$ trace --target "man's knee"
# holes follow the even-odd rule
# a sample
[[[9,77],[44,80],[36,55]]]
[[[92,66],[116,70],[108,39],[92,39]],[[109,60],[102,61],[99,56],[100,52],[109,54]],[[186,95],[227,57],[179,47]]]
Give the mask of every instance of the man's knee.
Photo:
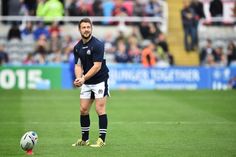
[[[103,103],[100,103],[96,104],[96,111],[98,115],[102,115],[105,114],[105,104]]]
[[[81,115],[87,115],[89,112],[89,108],[87,107],[82,107],[81,105],[80,110]]]

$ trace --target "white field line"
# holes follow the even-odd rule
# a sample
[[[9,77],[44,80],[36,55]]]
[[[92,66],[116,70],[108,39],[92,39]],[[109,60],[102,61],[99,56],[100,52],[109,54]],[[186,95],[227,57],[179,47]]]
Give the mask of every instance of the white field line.
[[[79,97],[74,97],[76,96],[72,97],[49,97],[51,96],[47,97],[46,96],[44,97],[14,97],[16,98],[12,97],[0,97],[0,102],[1,100],[6,101],[24,100],[26,101],[37,100],[67,100],[65,101],[72,100],[79,100]],[[130,100],[143,99],[147,100],[146,99],[154,98],[155,97],[129,97],[130,98],[124,97],[125,98],[117,97],[110,97],[109,99],[125,100],[129,99]],[[169,98],[160,97],[156,97],[155,98],[160,99],[167,99]]]
[[[184,125],[209,125],[236,125],[236,122],[218,121],[214,122],[192,122],[182,121],[178,122],[170,121],[163,122],[159,121],[153,121],[135,122],[117,121],[115,122],[109,122],[109,125],[118,125],[131,124],[135,125],[139,124],[152,125]],[[39,125],[47,124],[68,125],[79,124],[79,119],[78,121],[66,122],[35,122],[37,121],[31,122],[23,122],[11,121],[7,122],[7,121],[4,122],[0,122],[0,124],[8,125],[21,124],[36,124],[34,125],[41,124]],[[96,122],[90,122],[96,124],[98,123]]]

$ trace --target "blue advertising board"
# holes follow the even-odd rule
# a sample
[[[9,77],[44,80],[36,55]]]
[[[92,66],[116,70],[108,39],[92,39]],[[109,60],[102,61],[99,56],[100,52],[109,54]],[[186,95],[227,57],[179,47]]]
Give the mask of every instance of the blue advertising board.
[[[229,79],[236,76],[236,67],[227,68],[199,67],[176,67],[160,68],[158,67],[146,68],[141,65],[136,65],[118,64],[120,65],[114,64],[116,65],[109,65],[110,73],[110,78],[109,83],[111,89],[227,89]]]
[[[191,90],[200,89],[228,89],[229,80],[235,77],[236,79],[236,67],[172,67],[162,68],[158,67],[146,68],[139,64],[112,64],[108,66],[110,71],[109,74],[109,83],[110,89],[187,89]],[[73,77],[74,70],[72,65],[66,64],[57,64],[55,65],[44,65],[22,66],[4,66],[0,68],[0,89],[72,89],[73,85],[74,75]]]

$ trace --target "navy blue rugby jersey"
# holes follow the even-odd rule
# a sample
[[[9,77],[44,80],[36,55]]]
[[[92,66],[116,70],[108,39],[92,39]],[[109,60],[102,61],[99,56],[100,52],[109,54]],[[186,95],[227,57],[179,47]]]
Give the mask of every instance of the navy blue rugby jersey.
[[[109,75],[108,74],[109,71],[107,66],[106,65],[106,61],[104,58],[104,43],[98,40],[96,37],[92,36],[92,37],[85,45],[81,39],[74,47],[74,52],[75,64],[80,63],[81,63],[82,67],[84,71],[84,76],[92,67],[94,62],[102,62],[101,68],[94,76],[89,79],[85,81],[85,84],[96,84],[104,81],[108,79]]]

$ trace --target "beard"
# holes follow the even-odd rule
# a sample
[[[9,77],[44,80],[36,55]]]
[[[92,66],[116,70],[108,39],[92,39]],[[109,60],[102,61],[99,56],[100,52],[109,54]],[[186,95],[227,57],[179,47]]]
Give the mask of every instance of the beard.
[[[88,39],[91,37],[91,33],[89,33],[88,36],[86,36],[82,34],[81,35],[82,38],[87,40]]]

